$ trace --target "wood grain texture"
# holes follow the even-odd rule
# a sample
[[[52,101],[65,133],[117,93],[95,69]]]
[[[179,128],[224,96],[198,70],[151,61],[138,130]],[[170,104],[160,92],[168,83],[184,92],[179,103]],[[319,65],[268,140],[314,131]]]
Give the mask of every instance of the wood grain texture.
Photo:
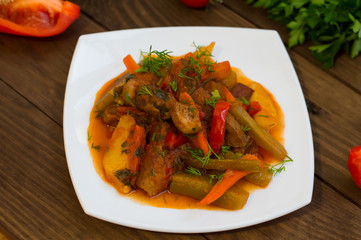
[[[66,31],[62,34],[54,37],[43,39],[0,34],[0,77],[22,95],[28,99],[40,109],[60,124],[62,124],[62,112],[64,95],[67,77],[73,53],[79,36],[83,34],[102,31],[104,30],[86,17],[81,15],[79,19]]]
[[[1,113],[0,118],[1,125],[0,132],[0,153],[2,157],[0,161],[0,174],[1,178],[0,191],[0,225],[16,239],[139,239],[154,239],[158,237],[165,239],[205,239],[199,235],[181,235],[163,234],[127,228],[90,217],[84,213],[75,194],[70,178],[65,160],[62,137],[62,127],[36,108],[27,100],[21,96],[2,81],[0,81],[0,109]]]
[[[251,227],[221,233],[209,234],[205,234],[208,240],[227,239],[283,239],[302,240],[307,239],[318,240],[316,239],[341,240],[347,239],[357,240],[361,239],[361,217],[360,208],[345,200],[336,192],[332,190],[326,185],[316,179],[313,199],[310,205],[293,213],[272,221],[264,223]]]

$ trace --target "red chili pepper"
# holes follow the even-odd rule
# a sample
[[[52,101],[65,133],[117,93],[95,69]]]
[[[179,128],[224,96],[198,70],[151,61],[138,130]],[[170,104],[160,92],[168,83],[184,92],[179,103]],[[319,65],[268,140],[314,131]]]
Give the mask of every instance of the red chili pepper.
[[[354,147],[350,150],[348,162],[348,167],[351,174],[353,178],[357,185],[361,188],[361,146],[356,146],[358,147]]]
[[[35,1],[29,0],[17,0],[4,4],[0,4],[3,10],[0,14],[0,32],[24,36],[45,37],[53,36],[61,33],[67,29],[79,16],[80,9],[79,6],[68,1],[56,0],[57,1],[39,0]]]
[[[215,110],[214,110],[211,129],[209,143],[214,152],[218,152],[224,142],[225,133],[225,129],[226,117],[231,105],[230,103],[226,102],[218,102],[215,106]]]
[[[180,134],[181,135],[177,135],[171,131],[167,133],[165,143],[167,148],[168,147],[169,149],[173,149],[184,144],[188,141],[188,138]]]

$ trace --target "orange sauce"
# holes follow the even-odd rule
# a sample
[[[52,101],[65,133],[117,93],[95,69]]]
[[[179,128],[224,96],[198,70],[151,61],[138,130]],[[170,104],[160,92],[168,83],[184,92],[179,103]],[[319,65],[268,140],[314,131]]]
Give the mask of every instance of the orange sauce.
[[[102,121],[100,117],[97,117],[98,113],[95,104],[106,92],[110,90],[116,79],[124,73],[123,73],[108,82],[98,91],[90,117],[88,132],[88,143],[94,166],[97,172],[102,179],[107,182],[104,171],[102,160],[106,150],[108,142],[111,137],[111,133]],[[151,198],[147,196],[145,192],[140,189],[138,189],[128,194],[118,193],[125,197],[129,198],[138,203],[163,208],[188,209],[227,210],[212,205],[204,206],[197,205],[198,201],[192,198],[178,194],[170,193],[169,191],[165,191]],[[277,110],[279,124],[270,130],[271,135],[275,137],[279,141],[283,143],[283,139],[284,119],[283,114],[273,95],[269,92],[270,95]],[[255,185],[245,180],[240,179],[240,182],[243,189],[251,193],[252,192],[262,188]],[[238,69],[232,68],[237,74],[238,78],[238,82],[242,82],[243,84],[248,85],[253,82],[253,81],[248,78]],[[267,152],[261,149],[261,154],[264,158],[263,160],[267,162],[275,162],[276,160]]]

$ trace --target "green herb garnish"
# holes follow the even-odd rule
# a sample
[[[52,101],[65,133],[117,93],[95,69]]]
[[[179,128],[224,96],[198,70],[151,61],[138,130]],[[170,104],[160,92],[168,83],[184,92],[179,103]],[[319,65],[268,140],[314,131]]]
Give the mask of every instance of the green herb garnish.
[[[218,101],[221,97],[218,90],[217,89],[211,92],[212,97],[209,99],[205,99],[205,103],[208,105],[213,106],[211,107],[215,107],[215,105],[216,105]]]
[[[359,0],[352,1],[346,0],[333,1],[327,0],[248,0],[248,3],[254,3],[254,7],[262,7],[268,10],[269,17],[286,25],[289,32],[288,46],[291,48],[295,46],[304,44],[307,39],[311,40],[314,45],[309,48],[313,54],[323,65],[323,67],[328,68],[333,66],[335,56],[342,50],[346,51],[353,59],[361,53],[361,5]]]
[[[194,175],[201,176],[201,174],[200,170],[197,169],[191,166],[188,166],[186,170],[184,171],[186,172]]]
[[[276,176],[277,175],[284,171],[285,171],[285,163],[289,162],[293,162],[293,159],[292,159],[287,155],[288,158],[277,164],[273,165],[265,163],[265,165],[269,166],[269,167],[268,171]]]
[[[138,90],[138,95],[148,95],[153,96],[152,92],[147,88],[148,87],[144,85],[144,87],[143,85],[139,91]]]
[[[135,71],[138,72],[151,72],[156,75],[156,76],[161,77],[165,76],[167,68],[172,65],[173,61],[172,57],[169,55],[171,52],[166,50],[162,51],[160,51],[152,50],[152,46],[151,45],[148,53],[142,52],[140,53],[143,57],[143,63],[140,68]]]

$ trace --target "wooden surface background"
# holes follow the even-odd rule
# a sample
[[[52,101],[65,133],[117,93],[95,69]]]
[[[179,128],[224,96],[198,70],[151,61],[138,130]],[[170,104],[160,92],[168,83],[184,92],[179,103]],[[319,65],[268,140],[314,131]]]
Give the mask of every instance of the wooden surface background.
[[[68,71],[75,46],[80,35],[90,33],[124,29],[167,26],[225,26],[270,29],[278,30],[285,44],[288,36],[285,27],[278,23],[268,19],[265,11],[248,6],[244,0],[226,0],[220,5],[210,5],[205,9],[189,9],[176,0],[74,0],[81,8],[80,18],[63,34],[49,38],[41,39],[0,34],[0,221],[0,240],[5,236],[10,239],[210,239],[361,239],[361,190],[353,181],[347,168],[348,153],[351,147],[361,144],[361,56],[353,60],[345,54],[339,56],[334,67],[327,70],[322,69],[321,64],[312,57],[307,45],[298,47],[288,51],[297,73],[305,96],[310,116],[314,141],[315,157],[315,177],[313,197],[311,204],[290,214],[268,222],[237,230],[206,234],[172,234],[138,230],[117,225],[93,218],[84,213],[75,194],[68,171],[65,157],[62,132],[63,102]]]

